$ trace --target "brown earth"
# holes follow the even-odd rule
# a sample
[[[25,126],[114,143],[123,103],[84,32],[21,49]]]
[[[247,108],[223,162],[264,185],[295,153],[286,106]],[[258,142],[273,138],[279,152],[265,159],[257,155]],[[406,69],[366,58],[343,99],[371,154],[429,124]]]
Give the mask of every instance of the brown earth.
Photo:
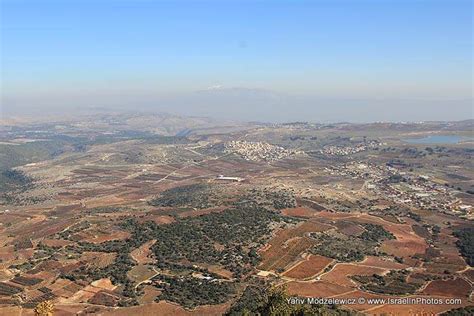
[[[344,286],[331,283],[324,281],[306,282],[302,282],[294,281],[286,284],[286,288],[289,295],[297,295],[307,297],[330,297],[341,294],[346,293],[352,290],[352,289]]]
[[[452,280],[439,280],[431,281],[426,287],[423,291],[424,294],[432,296],[445,296],[458,298],[463,297],[468,297],[472,289],[471,285],[465,280],[460,278],[457,278]]]
[[[298,207],[294,208],[290,208],[284,209],[281,211],[283,215],[287,216],[291,216],[308,218],[313,216],[318,213],[314,210],[306,207]]]
[[[278,231],[275,235],[264,248],[259,251],[262,257],[262,262],[259,267],[261,270],[270,270],[283,269],[289,264],[297,259],[299,255],[310,247],[314,242],[305,235],[311,232],[318,232],[327,230],[334,227],[315,221],[306,221],[294,227],[285,229]]]
[[[385,269],[403,269],[408,267],[407,265],[396,262],[391,260],[385,259],[381,257],[371,256],[367,256],[363,261],[358,263],[358,265],[363,266],[371,266],[380,268]]]
[[[150,247],[154,245],[156,241],[157,240],[153,239],[145,243],[131,252],[130,255],[135,261],[141,264],[145,264],[154,262],[154,260],[153,259],[149,257],[152,252],[150,248]]]
[[[317,255],[311,255],[311,254],[306,257],[304,261],[302,261],[283,274],[284,276],[301,280],[311,278],[322,272],[327,265],[328,265],[335,260],[323,256]]]
[[[286,244],[279,247],[272,247],[262,255],[262,262],[259,267],[260,269],[265,270],[270,270],[277,271],[281,269],[285,269],[285,267],[296,260],[301,253],[307,250],[312,246],[314,242],[310,239],[306,237],[295,237],[287,242]]]
[[[338,263],[332,270],[326,273],[321,276],[321,280],[329,282],[335,284],[350,287],[354,287],[358,284],[356,282],[350,279],[350,276],[357,275],[364,275],[381,274],[388,271],[385,269],[360,265],[348,263]]]

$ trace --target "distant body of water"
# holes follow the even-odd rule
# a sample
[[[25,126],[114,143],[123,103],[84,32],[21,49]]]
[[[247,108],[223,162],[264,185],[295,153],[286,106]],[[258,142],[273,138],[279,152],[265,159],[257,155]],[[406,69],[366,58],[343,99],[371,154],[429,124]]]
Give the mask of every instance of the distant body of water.
[[[415,138],[403,139],[403,141],[408,143],[415,144],[457,144],[463,141],[467,141],[474,140],[474,138],[456,135],[430,135],[432,136],[428,136],[420,138]]]

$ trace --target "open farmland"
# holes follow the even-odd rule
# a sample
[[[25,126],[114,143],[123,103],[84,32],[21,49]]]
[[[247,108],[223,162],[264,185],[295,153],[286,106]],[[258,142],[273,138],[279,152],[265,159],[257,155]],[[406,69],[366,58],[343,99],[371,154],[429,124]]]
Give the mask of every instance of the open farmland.
[[[48,299],[52,302],[58,315],[81,313],[104,315],[222,315],[229,311],[255,310],[281,288],[286,295],[308,297],[429,297],[462,298],[462,303],[450,307],[472,306],[472,269],[469,264],[471,214],[467,206],[470,200],[449,186],[452,176],[444,177],[446,170],[465,170],[467,179],[473,176],[464,169],[472,164],[462,144],[443,150],[439,157],[420,147],[425,157],[410,158],[415,152],[400,141],[401,133],[416,131],[418,127],[399,126],[395,129],[373,125],[302,125],[254,125],[228,133],[191,133],[185,137],[128,133],[104,136],[102,130],[78,131],[67,124],[67,143],[56,156],[14,166],[32,181],[25,186],[1,194],[0,223],[0,314],[12,313],[30,315],[37,304]],[[347,315],[349,309],[366,313],[404,313],[401,307],[388,304],[370,306],[366,304],[335,306],[330,315]],[[372,147],[345,155],[331,155],[333,148],[363,148],[365,134],[377,140],[378,150]],[[410,306],[411,311],[444,312],[451,306]],[[236,153],[224,144],[233,140],[242,140]],[[8,136],[13,139],[26,130],[21,129]],[[311,153],[287,154],[301,149]],[[456,178],[464,187],[469,180]],[[430,170],[416,166],[429,163]],[[252,150],[245,154],[246,145]]]
[[[331,283],[349,287],[355,287],[355,284],[350,277],[354,275],[363,275],[384,274],[387,270],[380,268],[359,265],[353,264],[340,263],[336,265],[331,270],[320,277],[320,279]]]
[[[278,252],[270,248],[265,254],[266,259],[262,263],[259,267],[260,269],[265,270],[284,271],[287,266],[294,261],[300,254],[308,249],[312,246],[312,242],[309,238],[303,237],[296,237],[292,239],[287,241],[282,245],[278,248]],[[273,249],[276,249],[276,247],[272,245]]]
[[[318,213],[316,211],[310,208],[302,207],[298,207],[296,208],[291,208],[282,210],[282,214],[288,216],[293,216],[298,217],[309,218],[314,216]]]
[[[352,289],[344,286],[331,283],[324,281],[317,281],[313,282],[290,282],[286,284],[287,290],[290,295],[294,295],[310,297],[330,297],[343,294],[351,291]]]
[[[423,291],[423,293],[432,296],[446,296],[459,298],[463,298],[471,296],[472,289],[471,284],[465,280],[460,278],[450,280],[436,280],[429,283]]]
[[[152,252],[150,248],[151,247],[156,243],[156,240],[150,240],[134,250],[130,253],[130,256],[136,261],[141,264],[152,263],[153,261],[151,257],[150,259],[150,255],[153,253]]]
[[[288,270],[283,274],[287,277],[296,279],[300,280],[314,278],[318,274],[322,272],[327,266],[333,262],[333,259],[328,258],[321,256],[308,254],[301,262],[299,262],[293,267]]]
[[[307,221],[299,224],[292,228],[285,229],[277,232],[277,233],[264,248],[261,252],[261,255],[263,259],[259,267],[262,270],[272,270],[277,271],[284,270],[287,266],[297,259],[298,256],[307,250],[313,245],[313,241],[307,237],[308,233],[323,231],[331,228],[332,227],[318,222]]]

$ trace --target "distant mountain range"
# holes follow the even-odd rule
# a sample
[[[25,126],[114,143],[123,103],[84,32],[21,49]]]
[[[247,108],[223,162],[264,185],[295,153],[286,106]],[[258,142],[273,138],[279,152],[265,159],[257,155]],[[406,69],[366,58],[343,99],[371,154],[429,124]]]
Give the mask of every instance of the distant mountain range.
[[[128,112],[135,112],[172,113],[178,116],[199,117],[202,124],[202,117],[210,117],[220,122],[236,121],[245,122],[253,121],[278,123],[293,121],[306,121],[323,123],[344,121],[358,123],[364,123],[381,121],[392,122],[447,121],[455,121],[473,118],[472,99],[445,100],[437,99],[393,99],[382,98],[378,99],[332,98],[313,95],[292,95],[264,89],[240,87],[226,87],[222,85],[215,85],[204,89],[187,93],[173,94],[165,96],[155,96],[151,93],[146,95],[130,95],[118,93],[94,99],[93,96],[77,100],[57,100],[50,104],[31,102],[36,106],[16,106],[14,101],[4,100],[2,111],[3,118],[18,116],[29,116],[35,119],[54,116],[63,118],[72,117],[78,114]],[[83,106],[78,104],[88,103]]]

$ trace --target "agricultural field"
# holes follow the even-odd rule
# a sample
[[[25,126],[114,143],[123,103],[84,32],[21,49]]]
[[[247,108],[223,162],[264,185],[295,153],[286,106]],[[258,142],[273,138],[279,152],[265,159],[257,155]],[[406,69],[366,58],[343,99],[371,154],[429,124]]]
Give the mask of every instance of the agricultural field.
[[[201,122],[178,120],[186,131],[183,137],[176,128],[155,127],[146,117],[142,127],[137,116],[98,118],[85,128],[77,128],[72,122],[63,122],[60,129],[46,124],[7,126],[1,137],[0,182],[0,315],[30,315],[38,303],[51,301],[58,315],[91,314],[116,315],[241,315],[245,312],[266,313],[277,300],[282,304],[290,297],[363,298],[391,298],[408,297],[459,298],[457,304],[411,305],[405,310],[395,304],[322,306],[302,307],[308,314],[319,308],[329,315],[384,314],[406,314],[441,313],[472,306],[474,273],[472,265],[473,241],[473,162],[471,142],[430,147],[404,143],[407,135],[429,135],[445,125],[441,123],[409,124],[246,124],[230,127],[214,126]],[[448,126],[451,132],[468,133],[473,123],[459,122]]]
[[[285,272],[286,273],[282,274],[289,278],[300,280],[311,279],[322,272],[328,265],[334,262],[332,259],[323,256],[307,254],[304,258],[293,267]]]

